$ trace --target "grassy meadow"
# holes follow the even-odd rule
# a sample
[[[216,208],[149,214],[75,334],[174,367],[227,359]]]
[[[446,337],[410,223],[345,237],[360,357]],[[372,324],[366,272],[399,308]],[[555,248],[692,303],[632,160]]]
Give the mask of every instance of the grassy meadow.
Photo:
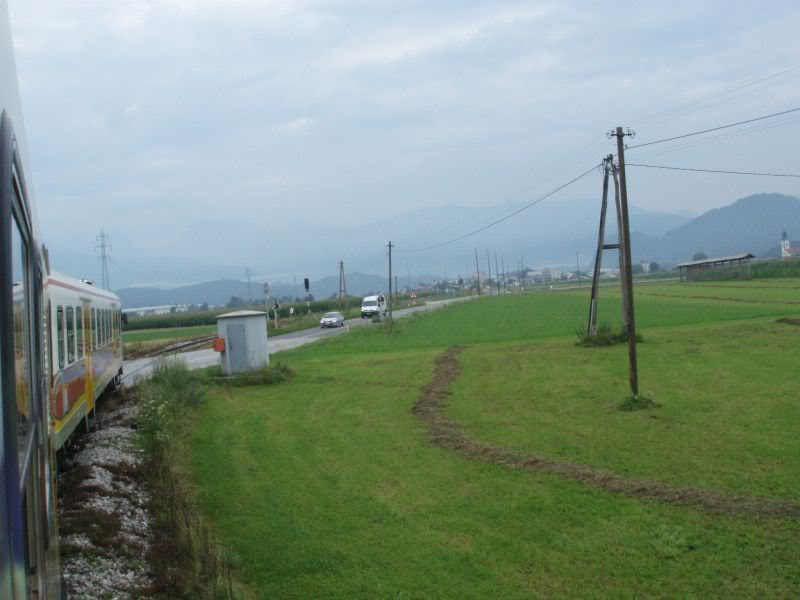
[[[186,456],[199,507],[235,558],[237,576],[256,598],[784,597],[800,596],[800,520],[795,516],[739,513],[624,495],[545,471],[511,469],[434,444],[427,427],[411,410],[434,376],[437,357],[452,346],[464,346],[447,400],[446,415],[476,442],[556,462],[590,466],[616,476],[759,502],[796,501],[800,498],[800,409],[796,400],[800,382],[800,326],[775,322],[780,317],[800,318],[799,280],[646,285],[637,290],[636,319],[644,340],[639,346],[641,392],[661,406],[627,413],[616,408],[628,393],[626,347],[587,348],[576,345],[575,330],[586,321],[588,290],[545,292],[482,299],[398,321],[395,335],[367,327],[276,356],[295,371],[293,379],[264,387],[212,387],[194,422]],[[619,324],[619,292],[602,289],[600,321]]]

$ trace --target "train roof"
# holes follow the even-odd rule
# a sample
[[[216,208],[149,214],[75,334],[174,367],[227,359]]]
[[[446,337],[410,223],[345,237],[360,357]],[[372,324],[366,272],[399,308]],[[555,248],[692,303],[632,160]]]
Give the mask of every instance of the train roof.
[[[51,272],[48,280],[48,284],[93,296],[100,297],[106,300],[120,302],[119,297],[112,292],[94,285],[88,281],[74,278],[58,272]]]

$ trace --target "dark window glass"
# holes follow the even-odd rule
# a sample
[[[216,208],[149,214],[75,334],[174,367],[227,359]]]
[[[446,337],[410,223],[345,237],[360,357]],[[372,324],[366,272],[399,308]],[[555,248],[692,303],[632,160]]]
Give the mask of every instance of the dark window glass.
[[[17,421],[18,455],[20,474],[25,471],[28,455],[26,451],[34,428],[32,405],[30,350],[30,323],[28,311],[29,301],[29,284],[27,274],[28,255],[26,242],[15,217],[12,222],[11,256],[12,272],[13,336],[15,392],[18,416]]]
[[[57,352],[59,369],[63,369],[65,365],[65,334],[66,328],[65,323],[64,310],[62,306],[58,306],[57,309],[56,328],[57,332]]]
[[[83,358],[84,354],[84,337],[83,316],[82,307],[76,307],[76,325],[77,357],[79,360]]]
[[[75,330],[74,307],[67,307],[66,311],[67,331],[67,359],[69,364],[72,364],[75,360]]]

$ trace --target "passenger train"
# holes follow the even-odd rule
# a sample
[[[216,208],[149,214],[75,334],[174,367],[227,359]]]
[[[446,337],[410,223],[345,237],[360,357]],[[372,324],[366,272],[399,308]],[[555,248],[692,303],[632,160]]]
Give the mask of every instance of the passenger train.
[[[59,598],[66,597],[60,572],[56,510],[56,453],[79,427],[90,423],[98,396],[108,387],[118,385],[122,374],[121,309],[118,297],[87,282],[50,272],[48,254],[38,229],[32,192],[26,180],[28,162],[6,2],[0,8],[0,402],[0,466],[0,599]]]

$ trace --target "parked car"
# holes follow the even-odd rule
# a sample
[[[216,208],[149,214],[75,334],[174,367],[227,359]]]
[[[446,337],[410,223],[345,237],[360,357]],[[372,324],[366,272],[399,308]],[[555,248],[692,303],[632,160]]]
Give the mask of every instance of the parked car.
[[[345,320],[343,315],[339,312],[328,312],[321,318],[320,325],[321,328],[334,327],[341,327],[345,325]]]

